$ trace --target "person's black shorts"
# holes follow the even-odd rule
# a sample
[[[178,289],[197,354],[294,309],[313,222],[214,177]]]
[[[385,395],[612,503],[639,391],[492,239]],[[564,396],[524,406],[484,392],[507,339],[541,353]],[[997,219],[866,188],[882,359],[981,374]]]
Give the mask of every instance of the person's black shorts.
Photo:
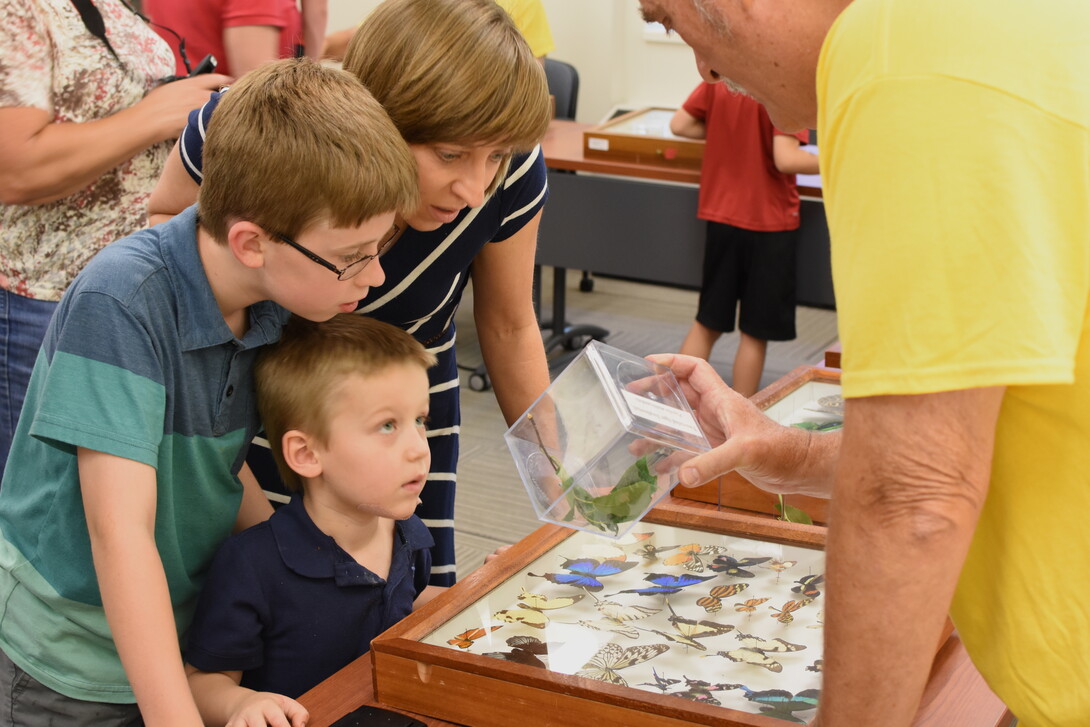
[[[703,277],[696,320],[708,329],[729,333],[735,329],[736,310],[740,307],[738,322],[741,331],[752,337],[765,340],[791,340],[796,337],[795,312],[797,231],[755,232],[720,223],[708,222],[703,269]]]

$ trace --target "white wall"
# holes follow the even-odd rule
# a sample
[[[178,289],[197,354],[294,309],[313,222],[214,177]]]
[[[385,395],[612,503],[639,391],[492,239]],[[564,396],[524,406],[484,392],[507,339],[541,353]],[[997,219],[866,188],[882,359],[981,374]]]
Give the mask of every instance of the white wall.
[[[700,80],[690,49],[678,40],[658,41],[646,39],[636,0],[543,0],[556,44],[552,57],[572,63],[580,73],[580,90],[577,116],[579,121],[598,122],[615,104],[635,108],[646,106],[679,106]],[[355,25],[378,4],[380,0],[329,0],[330,31]]]

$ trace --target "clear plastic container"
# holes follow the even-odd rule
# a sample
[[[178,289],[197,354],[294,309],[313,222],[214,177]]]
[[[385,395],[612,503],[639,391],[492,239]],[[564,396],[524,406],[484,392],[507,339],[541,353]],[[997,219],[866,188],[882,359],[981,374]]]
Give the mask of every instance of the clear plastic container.
[[[504,435],[526,489],[540,520],[616,538],[625,535],[655,503],[677,484],[676,471],[684,461],[711,448],[670,369],[596,341],[591,341]]]

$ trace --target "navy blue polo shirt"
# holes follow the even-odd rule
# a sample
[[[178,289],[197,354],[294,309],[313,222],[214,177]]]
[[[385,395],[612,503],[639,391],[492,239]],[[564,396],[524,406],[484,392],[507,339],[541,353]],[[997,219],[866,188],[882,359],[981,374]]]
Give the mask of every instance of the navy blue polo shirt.
[[[303,507],[302,498],[295,496],[288,505],[277,510],[270,519],[226,540],[214,560],[187,639],[186,661],[204,672],[243,671],[241,685],[259,691],[269,691],[296,698],[368,650],[372,639],[410,613],[415,599],[424,590],[430,576],[432,536],[417,516],[396,523],[394,548],[388,579],[384,580],[362,566],[315,525]]]

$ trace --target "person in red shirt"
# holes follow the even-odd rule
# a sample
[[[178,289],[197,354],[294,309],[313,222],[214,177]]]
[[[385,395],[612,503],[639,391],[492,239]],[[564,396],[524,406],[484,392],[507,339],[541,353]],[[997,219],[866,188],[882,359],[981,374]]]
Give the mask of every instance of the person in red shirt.
[[[185,76],[189,73],[179,52],[179,40],[184,39],[188,58],[194,66],[208,53],[217,59],[217,71],[237,77],[265,62],[298,55],[297,47],[305,49],[310,57],[317,58],[320,53],[326,28],[327,0],[302,0],[302,11],[294,0],[143,0],[143,10],[149,16],[155,29],[174,49],[178,75]]]
[[[800,203],[794,174],[818,172],[817,156],[802,149],[808,133],[785,134],[774,127],[765,108],[747,95],[734,92],[722,83],[701,83],[672,118],[670,128],[675,135],[705,139],[697,217],[708,222],[701,290],[696,318],[680,349],[680,353],[707,359],[722,333],[733,331],[737,314],[741,340],[734,359],[732,387],[747,397],[758,391],[769,340],[795,339],[795,304],[796,250]]]

